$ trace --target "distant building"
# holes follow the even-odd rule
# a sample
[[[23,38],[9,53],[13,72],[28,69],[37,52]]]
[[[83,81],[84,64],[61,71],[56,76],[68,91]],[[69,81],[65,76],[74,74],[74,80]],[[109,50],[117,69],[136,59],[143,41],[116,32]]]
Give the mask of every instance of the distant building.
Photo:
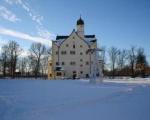
[[[77,20],[76,27],[77,25],[77,30],[73,30],[71,34],[67,36],[59,36],[59,34],[56,38],[56,40],[52,41],[52,55],[48,65],[48,77],[49,79],[66,78],[87,78],[91,75],[91,71],[93,71],[93,66],[97,76],[101,75],[100,74],[100,71],[101,69],[98,57],[94,57],[94,54],[89,53],[89,49],[96,49],[97,47],[97,40],[95,36],[96,35],[85,35],[84,32],[84,22],[81,17]],[[98,63],[94,66],[93,65],[94,63]],[[96,56],[98,56],[97,53]]]

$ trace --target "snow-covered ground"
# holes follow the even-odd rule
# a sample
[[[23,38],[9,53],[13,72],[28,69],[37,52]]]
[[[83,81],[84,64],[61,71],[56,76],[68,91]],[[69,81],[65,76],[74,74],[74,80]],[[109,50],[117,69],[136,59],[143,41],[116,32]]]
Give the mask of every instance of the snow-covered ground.
[[[132,84],[130,83],[135,84],[150,84],[150,78],[143,78],[145,79],[141,78],[125,78],[127,77],[120,79],[106,79],[103,81],[107,82],[120,83],[127,83]]]
[[[150,79],[145,80],[141,79],[135,80],[138,82],[133,82],[133,79],[128,79],[126,83],[125,79],[123,80],[105,80],[103,84],[98,84],[94,85],[90,84],[85,80],[54,80],[50,81],[42,80],[0,80],[0,120],[150,120]]]

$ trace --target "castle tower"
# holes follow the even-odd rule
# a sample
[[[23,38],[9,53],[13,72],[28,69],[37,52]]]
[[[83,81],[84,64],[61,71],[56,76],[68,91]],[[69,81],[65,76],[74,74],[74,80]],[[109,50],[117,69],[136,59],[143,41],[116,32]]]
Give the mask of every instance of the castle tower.
[[[81,17],[80,15],[80,17],[77,21],[77,25],[76,23],[77,27],[77,32],[80,37],[84,39],[84,22]]]

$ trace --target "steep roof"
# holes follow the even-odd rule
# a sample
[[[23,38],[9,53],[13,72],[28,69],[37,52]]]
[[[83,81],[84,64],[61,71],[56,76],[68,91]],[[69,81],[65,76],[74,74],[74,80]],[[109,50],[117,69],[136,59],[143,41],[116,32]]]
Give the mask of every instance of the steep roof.
[[[74,33],[80,38],[82,39],[77,33],[76,31],[75,33],[75,28],[69,36],[67,35],[58,35],[57,34],[56,39],[57,40],[53,41],[56,45],[60,46],[66,39],[68,39],[71,34]],[[95,35],[84,35],[84,40],[83,38],[84,42],[86,42],[88,45],[92,44],[97,41],[95,37]]]
[[[95,35],[86,35],[83,37],[88,38],[95,38]]]
[[[56,36],[56,40],[65,39],[66,39],[70,36],[58,36],[60,35]]]
[[[63,40],[61,39],[66,39],[70,36],[62,35],[58,35],[57,37],[56,35],[56,40],[61,40],[59,39]],[[95,35],[84,35],[85,38],[95,38]]]

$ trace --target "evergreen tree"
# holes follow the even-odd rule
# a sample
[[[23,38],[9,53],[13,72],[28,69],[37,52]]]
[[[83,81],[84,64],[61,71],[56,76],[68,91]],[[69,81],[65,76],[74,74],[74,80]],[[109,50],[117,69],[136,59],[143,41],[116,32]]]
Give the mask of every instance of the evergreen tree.
[[[148,64],[146,60],[146,56],[144,52],[144,49],[143,48],[139,48],[137,52],[136,63],[136,68],[139,72],[142,77],[145,77],[145,69]]]

